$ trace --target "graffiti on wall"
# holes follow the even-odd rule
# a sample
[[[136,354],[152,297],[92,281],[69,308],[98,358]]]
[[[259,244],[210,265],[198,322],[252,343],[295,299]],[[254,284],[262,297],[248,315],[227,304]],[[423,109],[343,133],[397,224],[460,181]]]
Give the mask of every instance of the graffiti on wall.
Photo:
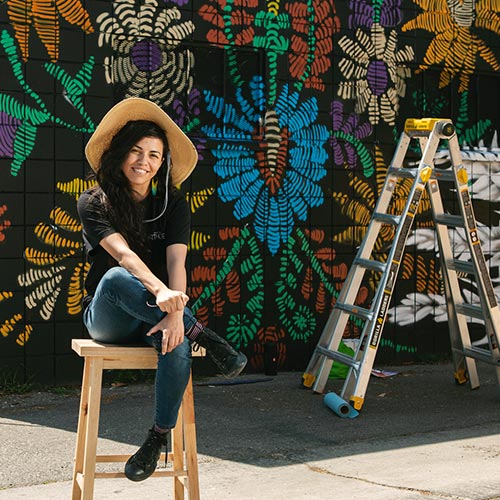
[[[309,357],[346,276],[356,247],[362,241],[405,117],[444,116],[454,119],[470,178],[490,270],[498,275],[497,247],[500,241],[496,203],[500,182],[500,156],[497,151],[500,0],[352,0],[343,3],[330,0],[206,0],[195,10],[189,0],[120,0],[87,3],[77,0],[30,1],[8,0],[0,7],[0,65],[6,81],[0,92],[0,290],[0,341],[9,346],[2,359],[21,358],[27,370],[36,351],[29,348],[48,324],[54,332],[54,351],[59,351],[58,324],[79,325],[86,269],[75,202],[89,184],[82,148],[101,117],[116,100],[132,96],[147,97],[163,107],[192,138],[201,159],[192,177],[181,188],[191,206],[193,227],[189,248],[189,290],[192,308],[203,321],[213,323],[229,340],[249,354],[251,369],[262,370],[266,341],[277,344],[280,367],[301,369]],[[395,326],[382,340],[380,356],[389,358],[425,356],[429,343],[410,328],[421,321],[432,321],[438,333],[446,312],[428,199],[422,201],[388,320]],[[366,307],[372,299],[375,284],[369,279],[361,288],[355,303]],[[381,260],[386,255],[393,234],[388,227],[375,251]],[[362,324],[351,318],[344,336],[357,337]],[[463,238],[457,229],[453,250],[463,252]],[[409,186],[403,185],[394,209],[404,202]],[[490,103],[485,103],[481,91],[490,93]],[[65,378],[55,367],[54,378]],[[473,285],[468,300],[475,301]]]

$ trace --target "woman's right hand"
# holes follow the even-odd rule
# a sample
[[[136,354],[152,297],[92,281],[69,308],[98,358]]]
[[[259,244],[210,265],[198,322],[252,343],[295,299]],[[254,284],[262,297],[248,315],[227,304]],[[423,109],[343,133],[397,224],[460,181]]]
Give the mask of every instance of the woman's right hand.
[[[178,311],[183,311],[184,308],[189,300],[189,297],[184,293],[180,291],[173,290],[166,288],[160,291],[156,297],[156,303],[160,310],[166,313],[172,313]]]

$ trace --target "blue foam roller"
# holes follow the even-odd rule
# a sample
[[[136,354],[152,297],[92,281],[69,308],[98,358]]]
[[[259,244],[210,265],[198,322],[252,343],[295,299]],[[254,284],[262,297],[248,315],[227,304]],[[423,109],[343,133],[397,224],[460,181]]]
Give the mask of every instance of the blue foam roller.
[[[333,411],[340,417],[345,418],[354,418],[358,416],[359,412],[353,408],[353,407],[334,392],[330,392],[325,395],[323,399],[324,403],[328,407]]]

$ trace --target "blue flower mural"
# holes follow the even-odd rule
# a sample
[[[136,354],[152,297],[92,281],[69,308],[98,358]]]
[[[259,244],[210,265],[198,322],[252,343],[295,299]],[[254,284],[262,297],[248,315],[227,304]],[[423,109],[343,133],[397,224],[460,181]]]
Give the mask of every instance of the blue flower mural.
[[[233,214],[239,221],[253,216],[253,228],[260,241],[266,243],[272,255],[276,254],[282,244],[287,241],[293,230],[296,220],[306,221],[309,208],[323,205],[324,195],[318,183],[326,174],[325,163],[328,156],[325,146],[329,138],[329,132],[325,126],[315,123],[318,116],[318,105],[315,98],[303,99],[298,92],[290,92],[288,85],[284,85],[276,100],[274,108],[263,111],[264,97],[264,85],[260,77],[254,77],[250,83],[250,101],[244,97],[242,89],[238,89],[236,96],[236,106],[227,103],[222,99],[205,90],[207,109],[224,124],[201,127],[203,132],[217,141],[221,141],[212,153],[216,159],[213,171],[224,180],[218,188],[219,197],[225,202],[234,202]],[[259,149],[252,148],[253,141],[259,142]]]

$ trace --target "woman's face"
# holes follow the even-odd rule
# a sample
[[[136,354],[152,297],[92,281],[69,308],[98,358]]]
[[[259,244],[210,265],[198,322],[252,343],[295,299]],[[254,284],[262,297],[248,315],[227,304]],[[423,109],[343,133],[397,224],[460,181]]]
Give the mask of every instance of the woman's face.
[[[141,139],[131,148],[122,165],[122,171],[128,180],[131,188],[134,192],[134,197],[139,201],[145,198],[149,192],[151,179],[155,176],[161,165],[163,160],[163,143],[159,138],[151,137],[145,137]]]

